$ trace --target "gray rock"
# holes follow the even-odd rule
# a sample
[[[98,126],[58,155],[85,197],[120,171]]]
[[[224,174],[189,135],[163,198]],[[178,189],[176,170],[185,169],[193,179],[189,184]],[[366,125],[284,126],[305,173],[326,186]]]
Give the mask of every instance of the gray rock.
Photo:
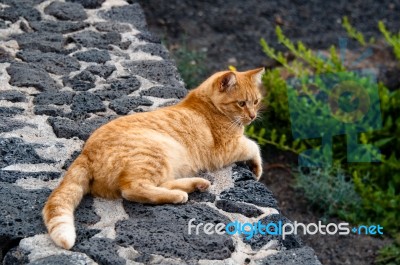
[[[135,37],[142,41],[153,43],[161,44],[161,40],[157,35],[152,33],[145,29],[139,33],[135,35]]]
[[[114,110],[117,114],[124,115],[128,114],[130,111],[135,109],[140,106],[149,106],[153,105],[153,102],[145,98],[139,97],[134,97],[124,96],[122,97],[114,100],[110,102],[109,107]]]
[[[0,170],[0,182],[14,183],[19,179],[24,179],[29,177],[39,179],[45,181],[54,180],[52,179],[57,179],[61,176],[61,172],[28,172],[12,171]]]
[[[105,106],[99,97],[91,93],[85,92],[83,92],[76,95],[73,100],[71,107],[72,110],[80,112],[89,112],[93,113],[106,110]]]
[[[73,55],[76,58],[81,61],[90,62],[102,63],[103,64],[108,61],[112,59],[111,58],[108,52],[104,50],[100,50],[93,49],[86,51],[82,52],[78,52]]]
[[[26,6],[19,4],[21,5],[10,6],[12,7],[7,7],[1,10],[0,11],[0,18],[5,20],[14,23],[18,21],[20,17],[22,17],[29,21],[37,21],[41,19],[41,16],[39,11],[32,7]]]
[[[44,9],[45,13],[53,16],[61,20],[66,20],[79,21],[84,20],[88,17],[82,5],[78,3],[63,2],[59,2],[55,1],[56,2],[53,2]]]
[[[52,106],[42,105],[37,105],[35,106],[34,107],[34,114],[37,115],[44,115],[56,117],[58,116],[62,116],[64,115],[64,111],[63,110]]]
[[[99,76],[105,79],[109,77],[116,69],[117,68],[113,65],[101,65],[103,66],[97,65],[92,65],[88,67],[85,70],[90,72],[95,75]]]
[[[104,0],[67,0],[67,2],[74,2],[79,3],[85,7],[85,8],[92,9],[101,7],[102,3],[106,1]]]
[[[118,79],[109,80],[110,86],[102,90],[96,91],[94,93],[99,96],[102,100],[111,100],[119,98],[125,95],[128,95],[135,91],[139,89],[141,84],[139,80],[133,76],[128,76],[124,77],[118,77]]]
[[[71,79],[68,79],[68,77],[63,78],[63,83],[65,86],[69,86],[73,88],[74,90],[79,91],[86,91],[90,89],[95,87],[95,81],[96,79],[94,75],[88,71],[85,70],[80,73],[76,75]]]
[[[196,191],[189,194],[189,202],[211,202],[211,203],[215,201],[216,197],[217,196],[209,192],[202,192]]]
[[[94,31],[88,30],[80,32],[74,34],[69,37],[69,41],[71,41],[81,45],[85,47],[96,47],[100,49],[107,49],[110,44],[118,45],[119,44],[121,40],[121,36],[120,34],[116,32],[100,33]]]
[[[42,32],[33,32],[31,33],[25,33],[13,36],[19,45],[20,49],[25,50],[38,50],[44,52],[58,52],[62,51],[64,44],[64,39],[62,35],[58,33]]]
[[[9,118],[10,117],[0,117],[0,132],[8,132],[22,128],[26,126],[30,126],[29,124]]]
[[[166,60],[170,60],[171,59],[168,51],[163,45],[154,43],[150,43],[148,44],[136,46],[133,50],[134,52],[141,51],[147,53],[148,53],[154,56],[158,56]]]
[[[256,217],[260,216],[263,212],[259,209],[256,207],[251,205],[238,202],[234,202],[226,200],[217,200],[215,204],[217,208],[221,209],[226,212],[234,213],[238,213],[248,217]]]
[[[115,117],[101,118],[96,118],[79,122],[74,121],[67,118],[57,117],[49,117],[48,120],[53,129],[53,130],[57,137],[62,138],[68,138],[77,137],[83,140],[87,140],[93,131],[109,121]]]
[[[47,72],[40,68],[31,64],[23,63],[12,63],[7,69],[8,74],[11,76],[9,83],[12,85],[20,87],[27,87],[31,86],[36,88],[42,91],[51,91],[58,90],[59,88],[58,84],[53,80]]]
[[[123,66],[129,70],[133,75],[138,75],[150,80],[154,81],[169,87],[173,87],[178,89],[182,89],[184,88],[182,83],[180,83],[181,79],[179,74],[173,63],[170,61],[133,61],[122,64]]]
[[[0,237],[7,237],[11,240],[20,239],[42,233],[46,232],[41,216],[41,211],[47,198],[50,193],[50,189],[25,190],[17,186],[7,183],[0,182],[0,197],[2,202],[6,202],[0,204],[0,210],[2,218],[0,218]]]
[[[67,170],[74,160],[78,157],[81,152],[79,151],[75,151],[71,156],[71,157],[66,160],[62,168],[62,169]]]
[[[125,6],[113,7],[112,8],[112,9],[108,11],[102,12],[100,14],[104,19],[112,21],[124,22],[132,24],[134,27],[140,31],[144,30],[146,27],[146,20],[143,12],[139,4],[135,3],[133,4]]]
[[[253,180],[256,178],[254,174],[252,173],[248,167],[248,166],[243,163],[238,163],[232,167],[232,178],[233,178],[235,182],[242,181]]]
[[[222,191],[220,195],[220,199],[228,200],[232,201],[241,202],[245,202],[265,207],[277,208],[277,203],[271,192],[265,185],[254,180],[247,181],[243,181],[237,182],[235,186],[227,190]]]
[[[53,163],[53,160],[44,159],[39,156],[35,150],[33,145],[25,142],[22,139],[13,137],[14,138],[0,138],[0,169],[10,165],[19,163],[22,164],[26,163],[30,164],[49,163]]]
[[[2,249],[6,253],[4,257],[3,262],[2,264],[5,265],[28,264],[29,260],[28,256],[29,252],[25,251],[18,247],[11,248],[9,247],[15,245],[15,243],[13,243],[13,241],[8,238],[0,238],[0,242],[8,243],[10,245],[0,245],[0,249]],[[0,258],[2,258],[1,256],[0,254]]]
[[[2,90],[4,91],[0,91],[0,100],[6,100],[12,102],[25,102],[27,101],[26,97],[23,93],[13,90]]]
[[[74,58],[69,56],[64,55],[55,53],[44,53],[36,51],[25,51],[17,53],[17,57],[21,59],[26,62],[33,63],[42,68],[46,70],[47,72],[59,75],[63,75],[68,74],[73,71],[76,71],[80,69],[80,65],[78,61]]]
[[[167,87],[162,87],[156,86],[158,87],[152,87],[149,89],[141,92],[140,95],[145,96],[151,96],[155,97],[168,99],[171,98],[176,98],[180,99],[186,96],[187,92],[187,90],[181,88]]]
[[[18,114],[22,114],[24,111],[24,109],[15,107],[0,107],[0,116],[5,117],[10,117],[14,116]]]
[[[37,31],[46,32],[59,33],[66,34],[64,33],[69,33],[80,30],[88,26],[89,24],[85,22],[77,21],[79,22],[65,21],[56,21],[44,20],[42,21],[36,21],[30,22],[30,26],[33,30]]]
[[[12,62],[14,60],[13,56],[6,51],[4,51],[6,50],[0,47],[0,63],[8,62]]]
[[[85,259],[78,255],[68,255],[63,254],[59,255],[53,255],[42,258],[28,264],[31,265],[80,265],[85,265],[87,264],[86,259]]]
[[[120,33],[129,32],[131,31],[131,29],[128,25],[114,22],[108,21],[110,22],[99,22],[94,24],[95,28],[100,31],[107,32],[111,32],[115,31]]]
[[[286,235],[284,240],[282,239],[282,235],[272,235],[268,234],[264,235],[260,234],[256,234],[249,240],[244,237],[246,236],[242,236],[243,241],[251,246],[253,250],[259,250],[265,245],[272,240],[277,240],[279,243],[278,250],[285,249],[290,249],[299,248],[303,246],[303,244],[299,236],[293,234],[289,235]],[[283,224],[287,223],[291,223],[287,218],[279,214],[274,214],[266,217],[260,220],[262,224],[266,225],[270,223],[274,223],[278,226],[280,221]]]
[[[92,238],[86,241],[81,241],[76,244],[73,249],[77,251],[84,253],[100,264],[126,265],[126,260],[120,257],[117,252],[118,246],[115,241],[107,238]]]
[[[321,265],[316,256],[312,248],[308,247],[301,247],[303,248],[298,248],[285,251],[281,251],[277,253],[260,260],[256,260],[255,263],[257,265],[280,265],[285,264],[308,265]]]
[[[68,105],[72,103],[73,98],[75,94],[74,92],[66,91],[49,91],[47,92],[43,92],[37,95],[34,100],[33,103],[39,105],[47,105],[51,104],[58,105]]]
[[[229,219],[208,206],[194,204],[149,206],[131,202],[124,201],[124,207],[126,211],[131,218],[130,219],[117,222],[116,227],[117,236],[116,241],[119,245],[127,247],[132,246],[143,255],[158,254],[168,258],[180,258],[187,261],[202,259],[220,260],[228,258],[234,250],[233,240],[230,236],[225,234],[221,235],[216,234],[206,235],[201,229],[199,235],[196,235],[194,230],[189,236],[188,231],[188,221],[193,218],[197,219],[194,224],[202,222],[221,223],[230,223]]]

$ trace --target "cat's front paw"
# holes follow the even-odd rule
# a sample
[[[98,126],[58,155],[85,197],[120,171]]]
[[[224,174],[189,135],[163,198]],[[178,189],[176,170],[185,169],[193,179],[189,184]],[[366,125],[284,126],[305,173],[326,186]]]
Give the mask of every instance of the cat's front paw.
[[[179,204],[186,203],[188,200],[188,193],[181,191],[177,190],[176,189],[174,198],[173,203],[175,204]]]
[[[261,163],[258,163],[255,162],[251,163],[251,170],[254,174],[255,175],[255,179],[258,181],[261,177],[263,172],[263,169]]]
[[[205,179],[200,179],[196,184],[196,188],[201,192],[205,192],[211,185],[210,181],[209,181]]]

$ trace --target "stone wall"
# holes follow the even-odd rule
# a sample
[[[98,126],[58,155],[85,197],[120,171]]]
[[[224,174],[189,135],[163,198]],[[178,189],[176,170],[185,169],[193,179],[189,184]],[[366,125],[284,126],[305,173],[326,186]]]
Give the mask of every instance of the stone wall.
[[[213,183],[209,193],[192,193],[187,204],[151,206],[120,200],[110,201],[86,196],[76,211],[77,242],[70,252],[55,246],[49,238],[41,219],[41,210],[50,192],[59,182],[64,172],[79,153],[85,141],[94,129],[120,115],[150,110],[178,102],[187,92],[174,64],[159,38],[147,31],[144,15],[138,3],[128,4],[121,0],[70,0],[66,1],[42,0],[0,0],[0,229],[0,247],[3,264],[248,264],[320,264],[311,249],[303,245],[297,236],[289,236],[284,240],[277,236],[256,236],[249,241],[241,236],[188,234],[188,221],[194,217],[197,222],[227,223],[233,220],[244,222],[290,221],[279,213],[276,200],[265,186],[253,180],[253,175],[245,166],[235,165],[214,173],[199,173]]]

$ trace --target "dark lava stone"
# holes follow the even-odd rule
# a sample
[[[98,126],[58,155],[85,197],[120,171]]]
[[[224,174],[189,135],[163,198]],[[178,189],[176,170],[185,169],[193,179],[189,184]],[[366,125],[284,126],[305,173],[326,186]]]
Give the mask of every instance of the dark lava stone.
[[[83,241],[78,241],[76,245],[74,246],[73,250],[87,254],[90,257],[98,263],[101,264],[126,265],[126,260],[118,255],[118,251],[119,247],[115,242],[116,241],[106,238],[90,238],[89,240]]]
[[[91,9],[92,9],[96,8],[101,7],[102,3],[106,2],[104,1],[106,0],[67,0],[67,2],[74,2],[79,3],[86,8]]]
[[[96,79],[94,75],[88,71],[85,70],[80,73],[76,75],[72,78],[68,80],[68,77],[64,77],[63,81],[63,85],[72,87],[74,90],[79,91],[86,91],[90,89],[95,87],[95,81]]]
[[[0,107],[0,116],[5,117],[11,117],[24,112],[24,109],[15,107]]]
[[[117,114],[123,115],[127,114],[132,110],[136,109],[139,106],[149,106],[153,105],[153,102],[145,98],[140,97],[136,97],[124,96],[122,97],[114,100],[110,102],[109,107],[114,110]]]
[[[142,51],[143,52],[148,53],[154,56],[158,56],[166,60],[170,60],[170,56],[168,50],[162,45],[160,44],[150,43],[148,44],[140,45],[136,46],[133,50],[134,52],[138,51]]]
[[[119,44],[121,40],[121,36],[120,34],[116,32],[100,33],[94,31],[88,30],[80,32],[74,34],[69,37],[69,41],[71,41],[81,45],[85,47],[95,47],[101,49],[107,49],[110,44],[118,45]]]
[[[0,91],[0,100],[6,100],[12,102],[25,102],[27,101],[26,97],[23,93],[13,90],[2,90],[4,91]]]
[[[187,92],[187,90],[186,89],[170,87],[162,87],[158,86],[156,87],[151,87],[150,89],[143,91],[140,92],[140,95],[145,96],[151,96],[155,97],[168,99],[171,98],[176,98],[180,99],[186,96]]]
[[[44,115],[56,117],[58,116],[62,116],[64,115],[64,111],[63,110],[52,106],[42,105],[37,105],[35,106],[34,107],[34,114],[37,115]]]
[[[152,33],[147,30],[144,30],[139,33],[135,35],[135,37],[142,41],[146,41],[147,42],[161,44],[161,40],[157,35]]]
[[[9,83],[12,85],[20,87],[27,87],[31,86],[36,88],[42,91],[51,91],[58,90],[59,87],[55,80],[53,80],[47,72],[40,68],[31,64],[16,62],[10,65],[6,70],[11,77]]]
[[[45,228],[42,220],[41,211],[50,193],[50,189],[44,189],[26,190],[12,184],[0,182],[0,199],[1,197],[0,211],[2,218],[0,218],[0,237],[6,237],[9,241],[44,233],[45,233]]]
[[[180,89],[184,89],[183,83],[175,66],[171,61],[161,60],[157,61],[132,61],[122,64],[129,70],[131,74],[141,76],[147,79],[151,80],[169,87],[172,87]]]
[[[265,258],[256,261],[256,264],[263,265],[280,265],[285,264],[308,265],[321,265],[317,258],[313,249],[309,247],[301,247],[303,248],[298,248],[287,250],[280,251],[274,254],[269,255]]]
[[[85,262],[83,258],[76,255],[68,255],[63,254],[59,255],[52,255],[38,259],[34,261],[29,263],[29,265],[56,265],[54,264],[61,265],[69,265],[84,264],[84,262]]]
[[[91,93],[86,92],[82,92],[82,93],[76,95],[73,100],[71,107],[72,110],[76,111],[85,112],[89,112],[93,113],[106,110],[106,108],[101,99],[97,96]]]
[[[88,26],[89,24],[85,22],[77,21],[79,22],[63,21],[56,21],[45,20],[41,21],[38,21],[30,22],[30,26],[33,30],[37,31],[46,32],[61,33],[63,34],[72,32],[80,30]]]
[[[238,213],[248,217],[257,217],[259,216],[264,213],[259,209],[256,207],[249,204],[242,203],[238,202],[234,202],[226,200],[217,200],[215,204],[217,208],[224,210],[226,212],[234,213]]]
[[[38,32],[33,32],[31,33],[25,33],[13,36],[19,44],[20,49],[25,50],[39,50],[43,52],[60,52],[63,48],[64,44],[64,40],[62,35],[58,33]]]
[[[33,102],[34,104],[43,105],[47,105],[51,104],[58,105],[71,104],[73,98],[75,94],[74,92],[66,91],[52,91],[50,92],[43,92],[37,95],[35,98]]]
[[[132,24],[134,27],[140,31],[146,29],[146,20],[143,12],[139,4],[135,3],[130,5],[124,6],[113,7],[108,11],[104,11],[100,13],[101,17],[102,17],[107,20],[113,21],[124,22]]]
[[[9,250],[5,255],[3,261],[3,265],[27,264],[29,263],[29,257],[28,259],[29,252],[24,250],[19,247],[14,247]],[[15,242],[9,238],[0,238],[0,241],[5,242],[2,244],[7,244],[0,247],[4,250],[7,246],[11,246],[15,245]]]
[[[7,166],[19,163],[22,164],[30,164],[49,163],[53,163],[53,160],[44,159],[39,156],[35,150],[33,144],[26,143],[22,139],[13,137],[14,138],[0,138],[0,168],[3,168]]]
[[[54,180],[52,179],[57,179],[61,176],[61,172],[26,172],[12,171],[0,170],[0,182],[15,183],[18,179],[33,178],[39,179],[45,181]]]
[[[2,48],[0,46],[0,63],[8,62],[12,62],[14,60],[13,56],[6,51]]]
[[[118,79],[116,79],[110,80],[110,86],[105,89],[93,92],[97,95],[103,100],[111,100],[119,98],[123,96],[128,95],[135,91],[139,89],[141,84],[139,80],[136,77],[132,76],[127,76],[123,77],[118,77]]]
[[[78,52],[73,55],[76,58],[81,61],[89,62],[104,63],[110,60],[111,60],[111,58],[108,52],[104,50],[100,50],[93,49],[86,51],[82,52]]]
[[[26,126],[35,127],[30,124],[25,123],[8,117],[1,117],[0,115],[0,132],[8,132],[22,128]]]
[[[1,10],[0,11],[0,18],[11,22],[14,23],[19,20],[20,17],[24,17],[26,20],[31,21],[37,21],[41,19],[41,16],[39,11],[32,7],[22,5],[18,5],[18,6],[7,7]]]
[[[78,21],[85,20],[87,17],[86,13],[82,5],[78,3],[62,2],[54,1],[56,2],[53,2],[44,9],[45,13],[53,16],[61,20],[67,20]]]
[[[78,61],[74,58],[69,56],[64,55],[55,53],[44,53],[37,51],[23,51],[17,53],[17,57],[21,59],[26,62],[34,63],[38,66],[46,70],[47,72],[59,75],[67,74],[73,71],[76,71],[80,69],[80,65]]]
[[[90,72],[95,75],[99,76],[105,79],[109,77],[116,69],[117,68],[113,65],[92,65],[88,67],[85,70]]]
[[[265,245],[272,240],[277,240],[279,243],[279,248],[290,249],[302,247],[303,243],[298,235],[290,234],[292,235],[286,235],[284,240],[282,239],[282,235],[273,235],[267,234],[263,235],[259,233],[257,233],[249,240],[243,237],[242,236],[243,241],[251,246],[253,250],[259,250]],[[291,223],[287,218],[279,214],[273,214],[261,219],[260,221],[264,226],[270,223],[274,223],[278,228],[280,221],[282,225],[287,223]]]
[[[112,32],[115,31],[120,33],[127,32],[131,31],[131,28],[127,25],[109,21],[110,22],[99,22],[94,24],[95,28],[100,31],[108,32]]]
[[[220,199],[249,203],[265,207],[277,208],[277,202],[273,196],[272,193],[265,185],[254,180],[247,181],[242,181],[235,183],[235,186],[227,190],[222,191],[220,195]]]
[[[209,192],[202,192],[196,191],[189,194],[189,202],[214,202],[216,198],[217,197],[213,194]]]
[[[203,259],[218,260],[229,258],[234,250],[234,246],[231,236],[224,234],[220,235],[215,233],[207,236],[201,228],[197,236],[194,228],[189,235],[188,228],[188,223],[190,219],[195,219],[193,223],[195,225],[201,222],[216,224],[221,223],[228,224],[230,220],[213,209],[205,205],[194,204],[174,205],[166,205],[150,206],[124,201],[124,208],[130,217],[128,220],[118,221],[115,227],[117,235],[116,241],[119,245],[127,247],[132,246],[143,255],[150,254],[158,254],[167,258],[180,258],[186,261]]]
[[[247,165],[243,163],[235,163],[237,164],[233,166],[232,171],[232,177],[236,183],[237,182],[240,181],[253,180],[256,178],[254,174],[252,173]]]
[[[72,120],[67,118],[59,117],[49,117],[48,120],[53,129],[53,130],[57,137],[62,138],[68,138],[77,137],[83,140],[87,140],[93,131],[109,121],[115,117],[107,117],[95,118],[78,122]]]
[[[67,170],[69,167],[73,162],[80,154],[82,152],[78,151],[74,151],[71,156],[71,157],[66,160],[62,168],[62,169]]]

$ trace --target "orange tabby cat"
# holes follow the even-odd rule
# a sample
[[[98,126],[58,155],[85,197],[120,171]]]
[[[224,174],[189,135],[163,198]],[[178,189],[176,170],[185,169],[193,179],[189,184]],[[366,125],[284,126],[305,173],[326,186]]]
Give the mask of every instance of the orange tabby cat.
[[[216,73],[191,92],[177,105],[163,108],[153,111],[125,116],[114,120],[96,130],[87,141],[81,154],[70,167],[59,186],[51,194],[43,210],[44,221],[51,237],[58,246],[69,249],[74,245],[76,237],[73,213],[83,196],[88,193],[105,198],[123,198],[136,202],[156,204],[171,203],[185,203],[188,199],[188,193],[198,190],[205,191],[210,185],[210,181],[197,177],[191,177],[201,170],[214,171],[237,161],[249,161],[258,180],[262,173],[260,151],[258,145],[243,135],[244,127],[255,119],[260,105],[261,95],[259,90],[264,69],[260,68],[246,72],[226,71]]]

